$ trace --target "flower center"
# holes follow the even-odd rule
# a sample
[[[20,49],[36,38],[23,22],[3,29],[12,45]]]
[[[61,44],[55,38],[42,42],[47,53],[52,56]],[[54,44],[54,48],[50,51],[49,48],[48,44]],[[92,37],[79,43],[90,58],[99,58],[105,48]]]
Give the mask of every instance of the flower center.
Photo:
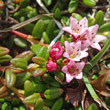
[[[68,57],[72,58],[76,57],[76,52],[74,52],[68,55],[70,56]]]
[[[78,33],[79,33],[80,29],[80,27],[73,32]]]
[[[81,38],[78,40],[88,40],[86,38],[86,34],[83,35],[79,37]]]
[[[57,48],[55,48],[55,51],[59,51],[59,49]]]
[[[78,33],[78,30],[76,30],[73,32]]]
[[[71,68],[68,68],[68,70],[70,74],[74,75],[78,74],[76,72],[76,66],[72,66]]]
[[[69,69],[70,74],[71,73],[74,73],[75,72],[75,68],[73,68]]]

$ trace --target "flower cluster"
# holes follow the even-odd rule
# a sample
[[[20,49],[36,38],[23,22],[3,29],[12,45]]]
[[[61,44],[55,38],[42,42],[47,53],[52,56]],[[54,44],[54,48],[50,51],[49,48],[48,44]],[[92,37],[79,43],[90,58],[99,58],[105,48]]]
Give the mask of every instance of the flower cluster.
[[[88,56],[88,52],[87,52],[89,47],[95,48],[96,49],[100,51],[101,49],[99,42],[105,39],[106,39],[106,37],[102,35],[96,35],[98,29],[98,25],[93,25],[95,26],[88,27],[88,21],[86,17],[85,16],[82,20],[78,21],[75,18],[71,17],[70,18],[70,26],[68,27],[64,27],[63,30],[69,33],[73,38],[73,42],[70,43],[66,41],[64,43],[64,47],[61,47],[60,42],[61,41],[57,41],[55,45],[53,45],[49,53],[49,60],[46,66],[48,70],[48,71],[52,72],[57,70],[57,60],[63,56],[63,58],[68,60],[68,64],[67,62],[61,69],[66,75],[66,82],[68,82],[69,83],[73,78],[80,79],[82,78],[82,71],[85,65],[85,62],[81,59],[84,58]]]
[[[46,65],[46,69],[47,67],[48,71],[53,72],[51,71],[56,71],[57,69],[57,65],[56,61],[60,58],[61,58],[62,55],[64,50],[64,47],[61,47],[60,42],[61,41],[57,41],[55,45],[53,45],[49,53],[49,60],[47,64]]]

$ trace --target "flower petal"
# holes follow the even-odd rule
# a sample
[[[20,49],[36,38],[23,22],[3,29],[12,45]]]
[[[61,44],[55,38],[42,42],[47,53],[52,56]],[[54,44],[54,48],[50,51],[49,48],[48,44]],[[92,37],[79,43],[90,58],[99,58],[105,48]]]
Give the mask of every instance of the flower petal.
[[[62,69],[62,70],[64,73],[68,73],[68,69],[67,66],[64,66]]]
[[[99,42],[106,39],[106,37],[102,35],[96,35],[94,39],[95,42]]]
[[[61,41],[57,41],[56,44],[53,45],[49,53],[49,55],[52,59],[53,60],[57,60],[62,56],[64,49],[64,47],[61,47],[60,42]]]
[[[69,60],[78,61],[79,61],[83,58],[88,56],[88,53],[85,51],[81,51],[80,55],[79,55],[72,59],[73,58],[69,58]]]
[[[78,79],[82,79],[82,72],[81,72],[74,78]]]
[[[92,47],[99,50],[100,52],[101,50],[101,49],[100,45],[96,42],[97,43],[94,43],[90,46]]]
[[[74,46],[74,47],[76,51],[80,51],[81,49],[81,41],[79,41],[75,43]]]
[[[80,59],[81,59],[88,56],[88,52],[84,51],[81,51]]]
[[[51,72],[54,71],[58,70],[57,69],[57,63],[52,61],[48,61],[48,63],[46,65],[47,70]]]
[[[69,54],[66,52],[64,52],[63,56],[67,58],[68,60],[69,58]]]
[[[55,48],[61,48],[60,41],[57,41],[52,47],[52,49]]]
[[[70,44],[70,42],[69,44],[66,40],[64,43],[65,47],[67,53],[73,52],[73,48],[72,47]]]
[[[86,17],[84,17],[84,18],[80,20],[79,25],[83,28],[88,27],[88,21]]]
[[[74,18],[71,16],[70,19],[70,28],[73,30],[75,30],[78,24],[78,21]]]
[[[89,27],[89,39],[91,40],[95,37],[99,26],[98,25],[94,25],[94,26]]]
[[[88,48],[91,44],[92,43],[88,40],[84,40],[82,41],[81,42],[81,50],[86,51],[88,50]]]
[[[73,32],[73,30],[69,27],[65,27],[62,29],[70,34],[74,33]]]
[[[85,64],[85,63],[86,62],[79,62],[81,63],[76,63],[77,70],[78,68],[81,72],[83,68],[84,68]]]
[[[68,83],[72,80],[74,76],[70,75],[71,74],[66,74],[66,82]]]

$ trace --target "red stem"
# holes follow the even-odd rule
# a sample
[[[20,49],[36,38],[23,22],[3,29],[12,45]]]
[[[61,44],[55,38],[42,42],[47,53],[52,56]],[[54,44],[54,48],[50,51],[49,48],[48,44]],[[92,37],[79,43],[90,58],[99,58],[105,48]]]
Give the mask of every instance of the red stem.
[[[28,35],[14,30],[11,30],[10,32],[22,38],[27,40],[28,36]]]
[[[37,43],[48,48],[49,45],[41,42],[37,40],[34,39],[33,36],[22,33],[18,31],[12,30],[10,32],[26,40],[30,42],[30,41],[34,43]],[[30,39],[30,40],[29,41],[29,39]]]

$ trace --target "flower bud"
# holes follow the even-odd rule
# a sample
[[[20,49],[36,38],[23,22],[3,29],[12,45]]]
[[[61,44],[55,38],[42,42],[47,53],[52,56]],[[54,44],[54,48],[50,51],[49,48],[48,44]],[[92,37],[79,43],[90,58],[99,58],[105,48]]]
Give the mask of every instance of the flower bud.
[[[46,65],[47,70],[50,71],[50,72],[55,71],[57,70],[57,66],[56,62],[50,61],[48,61],[48,63]]]

